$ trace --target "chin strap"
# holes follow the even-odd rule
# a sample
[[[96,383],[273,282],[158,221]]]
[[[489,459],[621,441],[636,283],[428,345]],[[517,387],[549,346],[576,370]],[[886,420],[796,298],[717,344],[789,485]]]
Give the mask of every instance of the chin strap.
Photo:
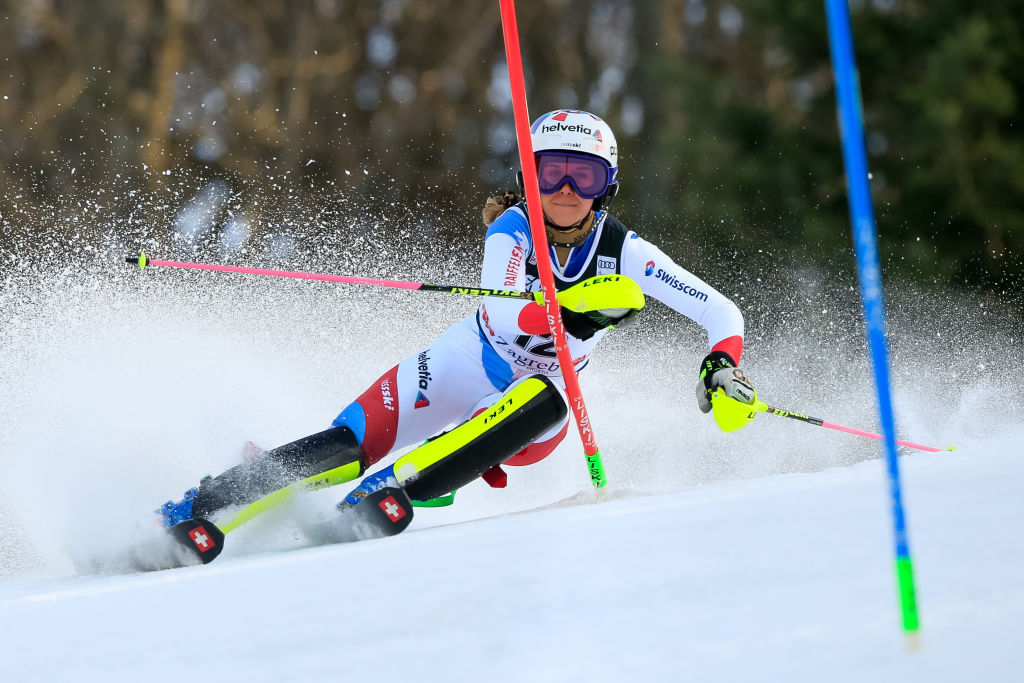
[[[589,236],[593,229],[596,215],[595,211],[590,211],[586,217],[572,226],[566,227],[557,226],[549,222],[545,215],[545,225],[547,238],[550,245],[557,248],[574,248],[582,245]]]

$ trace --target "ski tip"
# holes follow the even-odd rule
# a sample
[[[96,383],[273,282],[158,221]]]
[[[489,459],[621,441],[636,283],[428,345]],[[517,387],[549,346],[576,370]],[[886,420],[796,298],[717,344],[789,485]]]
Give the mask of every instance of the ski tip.
[[[139,257],[129,256],[125,259],[128,264],[138,264],[140,269],[144,269],[148,264],[148,259],[144,253],[140,253]]]
[[[208,520],[200,517],[196,517],[181,522],[170,528],[170,532],[180,544],[189,550],[200,563],[207,564],[217,557],[223,548],[224,534],[218,527]]]

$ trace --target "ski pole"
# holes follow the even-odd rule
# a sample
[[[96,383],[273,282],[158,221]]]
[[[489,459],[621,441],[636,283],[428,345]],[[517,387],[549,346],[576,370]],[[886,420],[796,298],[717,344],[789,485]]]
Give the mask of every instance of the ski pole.
[[[883,440],[883,435],[839,424],[803,414],[777,408],[770,406],[759,400],[753,405],[757,411],[797,420],[809,424],[877,440]],[[896,444],[918,450],[936,452],[956,450],[953,446],[943,449],[897,439]]]
[[[150,259],[143,253],[138,257],[126,257],[127,264],[139,264],[140,269],[144,269],[148,266],[157,266],[225,272],[335,282],[349,284],[365,285],[465,295],[528,299],[544,305],[543,292],[526,292],[446,285],[431,284],[419,282],[365,278],[361,277],[319,274],[306,272],[277,270],[197,263]]]
[[[520,162],[528,208],[530,229],[535,249],[537,269],[544,295],[547,321],[552,336],[566,391],[584,448],[584,452],[593,486],[599,489],[606,485],[604,465],[580,388],[559,307],[545,228],[543,224],[539,185],[534,158],[526,96],[525,79],[515,13],[514,0],[499,0],[500,11]]]

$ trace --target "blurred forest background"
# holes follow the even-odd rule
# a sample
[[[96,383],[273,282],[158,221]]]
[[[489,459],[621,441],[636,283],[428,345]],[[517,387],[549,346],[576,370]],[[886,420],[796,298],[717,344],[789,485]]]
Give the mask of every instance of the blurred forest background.
[[[86,243],[114,225],[144,235],[174,234],[181,242],[216,243],[225,259],[271,258],[257,247],[291,220],[328,232],[341,223],[359,222],[385,239],[389,231],[418,230],[454,245],[483,234],[478,215],[486,195],[512,188],[518,164],[497,0],[2,0],[0,9],[0,258],[70,233]],[[530,0],[517,3],[531,116],[559,107],[585,108],[607,119],[619,137],[622,188],[614,213],[674,255],[693,250],[733,271],[749,260],[851,266],[850,237],[823,0]],[[995,301],[1018,298],[1024,274],[1024,4],[1018,0],[851,0],[884,273],[920,283],[982,290]]]

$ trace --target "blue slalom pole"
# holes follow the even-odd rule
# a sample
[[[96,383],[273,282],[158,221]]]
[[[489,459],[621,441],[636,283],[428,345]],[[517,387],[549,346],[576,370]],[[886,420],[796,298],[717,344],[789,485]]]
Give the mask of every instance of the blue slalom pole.
[[[890,383],[884,309],[876,229],[874,221],[866,156],[859,81],[853,49],[848,0],[825,0],[832,60],[835,78],[840,131],[848,190],[848,199],[868,341],[873,365],[890,488],[895,541],[896,569],[903,628],[908,633],[917,631],[919,626],[912,566],[901,490]]]

